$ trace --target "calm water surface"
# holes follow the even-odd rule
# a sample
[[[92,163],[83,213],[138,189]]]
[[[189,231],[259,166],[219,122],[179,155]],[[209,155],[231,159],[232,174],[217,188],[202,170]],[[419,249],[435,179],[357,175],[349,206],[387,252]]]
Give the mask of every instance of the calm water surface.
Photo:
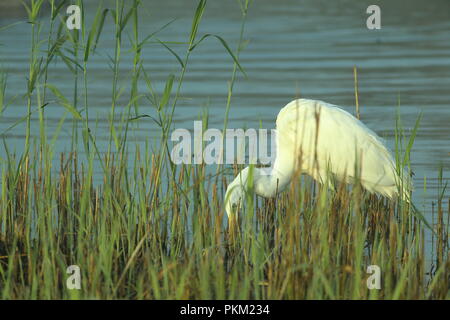
[[[361,119],[372,129],[387,140],[388,145],[393,148],[396,109],[399,103],[402,122],[408,133],[421,111],[423,116],[412,154],[412,164],[415,175],[415,201],[426,206],[426,211],[430,211],[432,199],[436,199],[439,167],[444,167],[444,177],[448,181],[450,165],[450,0],[415,1],[297,1],[289,0],[281,1],[257,0],[250,8],[245,28],[246,45],[240,56],[240,62],[248,74],[246,79],[240,73],[234,85],[229,127],[258,127],[273,128],[278,110],[298,96],[322,100],[339,105],[351,113],[355,113],[353,66],[358,68]],[[175,127],[193,129],[193,121],[199,118],[203,110],[209,111],[211,127],[223,128],[227,93],[227,83],[231,77],[233,61],[217,40],[211,38],[199,45],[193,53],[182,89],[182,96],[175,114]],[[22,151],[26,127],[21,124],[6,132],[10,126],[26,114],[25,100],[21,98],[25,92],[29,58],[30,24],[22,23],[0,33],[0,62],[8,72],[7,99],[16,97],[0,117],[0,132],[11,150]],[[114,50],[114,32],[112,20],[108,18],[96,55],[92,56],[88,66],[91,127],[98,138],[106,142],[99,147],[105,150],[108,132],[108,115],[110,110],[112,73],[108,61]],[[156,37],[164,41],[187,41],[195,5],[195,1],[143,1],[140,29],[142,38],[173,19],[178,19]],[[233,49],[237,46],[241,21],[238,2],[213,0],[208,2],[199,33],[213,33],[224,37]],[[152,43],[145,46],[143,52],[144,65],[158,92],[162,92],[165,81],[170,73],[179,74],[179,63],[162,45]],[[49,81],[69,97],[73,95],[74,78],[60,60],[51,66]],[[159,136],[158,128],[148,117],[134,124],[130,139],[139,142],[156,141]],[[132,66],[132,55],[129,49],[128,36],[124,36],[121,66],[120,85],[126,89],[121,104],[126,106]],[[371,4],[379,4],[382,15],[382,29],[374,31],[366,29],[366,8]],[[52,99],[46,109],[48,134],[53,133],[65,110]],[[57,151],[69,151],[72,134],[70,121],[66,122],[58,142]],[[86,10],[88,24],[95,12],[99,1],[87,1]],[[26,19],[9,16],[3,12],[0,19],[0,26]],[[155,115],[155,109],[141,101],[140,113]],[[183,57],[186,44],[171,44],[172,48]],[[37,113],[32,119],[34,137],[39,137]],[[141,80],[139,86],[141,93],[147,93],[145,81]],[[427,192],[422,191],[424,177],[427,181]],[[43,34],[45,38],[48,26],[44,26]],[[0,154],[3,158],[5,153],[2,146]]]

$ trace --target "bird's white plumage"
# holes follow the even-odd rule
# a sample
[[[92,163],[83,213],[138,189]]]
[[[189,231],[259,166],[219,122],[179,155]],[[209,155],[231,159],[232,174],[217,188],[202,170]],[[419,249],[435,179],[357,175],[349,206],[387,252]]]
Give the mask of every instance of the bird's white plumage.
[[[253,178],[255,192],[259,195],[266,197],[271,197],[284,190],[289,183],[294,172],[299,169],[321,183],[326,181],[328,173],[332,173],[338,180],[350,183],[358,176],[363,187],[369,191],[381,194],[390,198],[398,196],[400,184],[405,194],[410,185],[409,181],[401,181],[395,169],[395,164],[392,156],[380,138],[360,121],[344,110],[336,106],[322,101],[305,99],[298,99],[291,102],[281,109],[276,119],[277,139],[277,156],[272,168],[254,168]],[[226,210],[229,216],[233,205],[244,199],[249,171],[248,167],[242,171],[228,187],[225,198],[226,204]]]

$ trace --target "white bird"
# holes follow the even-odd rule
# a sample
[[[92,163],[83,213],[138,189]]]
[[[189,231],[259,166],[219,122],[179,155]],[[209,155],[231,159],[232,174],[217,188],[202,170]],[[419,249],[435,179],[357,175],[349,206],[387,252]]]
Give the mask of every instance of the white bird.
[[[271,168],[253,168],[253,187],[256,194],[266,198],[274,197],[288,186],[296,170],[307,174],[317,181],[332,187],[330,181],[327,177],[327,173],[332,173],[337,180],[347,183],[353,183],[357,177],[362,186],[371,193],[377,193],[390,198],[396,198],[401,190],[406,201],[408,198],[408,191],[411,185],[405,174],[401,179],[395,168],[395,163],[391,154],[378,135],[353,116],[337,106],[319,100],[299,99],[291,102],[281,109],[276,119],[276,158]],[[249,166],[242,170],[228,187],[225,196],[225,208],[228,216],[232,216],[235,205],[239,207],[244,199],[249,175]]]

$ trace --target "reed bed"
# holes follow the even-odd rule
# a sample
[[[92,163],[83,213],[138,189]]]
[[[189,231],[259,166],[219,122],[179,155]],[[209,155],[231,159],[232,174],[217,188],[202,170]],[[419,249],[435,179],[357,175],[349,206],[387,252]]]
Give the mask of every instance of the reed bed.
[[[0,232],[0,298],[6,299],[450,299],[449,221],[450,202],[445,196],[445,185],[440,186],[431,232],[409,205],[366,194],[357,184],[351,189],[338,184],[334,193],[306,178],[298,176],[288,191],[271,200],[258,199],[250,190],[236,226],[230,229],[224,212],[223,199],[227,183],[241,168],[218,166],[214,175],[203,165],[173,165],[169,158],[169,137],[182,83],[189,66],[189,59],[201,41],[212,38],[230,55],[232,67],[224,124],[226,128],[236,74],[243,71],[239,58],[249,1],[239,1],[242,17],[241,39],[235,51],[218,35],[196,35],[207,1],[200,1],[194,12],[189,38],[185,44],[185,55],[181,56],[165,42],[153,38],[154,34],[139,36],[139,1],[115,1],[114,8],[106,9],[101,4],[90,27],[83,19],[82,31],[67,31],[63,17],[66,2],[49,1],[51,9],[49,17],[39,13],[44,1],[35,0],[30,3],[28,10],[31,32],[30,68],[26,87],[27,115],[20,122],[26,123],[25,151],[17,156],[4,144],[6,156],[1,165]],[[112,19],[115,26],[115,50],[111,60],[111,103],[107,152],[100,152],[97,140],[89,126],[89,58],[96,51],[105,21]],[[163,93],[154,92],[151,78],[141,62],[146,41],[157,41],[180,63],[179,75],[169,75]],[[45,123],[45,106],[51,98],[67,111],[59,127],[70,121],[73,134],[71,152],[55,154],[54,145],[59,133],[47,133]],[[133,144],[126,139],[135,122],[149,118],[143,102],[150,103],[161,132],[158,150]],[[134,56],[127,108],[117,108],[119,98],[123,93],[119,85],[124,30],[131,31],[130,43]],[[59,59],[74,75],[73,97],[64,96],[53,82],[48,72],[53,59]],[[417,127],[408,141],[403,144],[405,134],[398,122],[396,159],[399,167],[410,167],[409,155]],[[79,265],[81,273],[81,290],[71,290],[66,285],[69,265]],[[369,290],[367,286],[369,265],[378,265],[381,271],[381,288]],[[7,78],[3,70],[0,79],[0,111],[8,107],[5,96]],[[39,129],[31,127],[31,115],[39,115]],[[149,93],[138,92],[138,81],[145,81]],[[43,36],[41,30],[42,23],[49,23],[49,33]],[[33,129],[38,132],[38,139],[32,139]],[[93,179],[98,170],[101,178]]]

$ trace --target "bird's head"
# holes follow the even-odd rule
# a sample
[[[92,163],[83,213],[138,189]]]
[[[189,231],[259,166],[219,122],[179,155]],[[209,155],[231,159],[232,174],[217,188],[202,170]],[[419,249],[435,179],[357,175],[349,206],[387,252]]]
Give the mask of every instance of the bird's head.
[[[241,207],[245,198],[247,182],[249,167],[247,167],[240,172],[236,177],[228,186],[225,195],[225,210],[229,219],[235,216]]]

